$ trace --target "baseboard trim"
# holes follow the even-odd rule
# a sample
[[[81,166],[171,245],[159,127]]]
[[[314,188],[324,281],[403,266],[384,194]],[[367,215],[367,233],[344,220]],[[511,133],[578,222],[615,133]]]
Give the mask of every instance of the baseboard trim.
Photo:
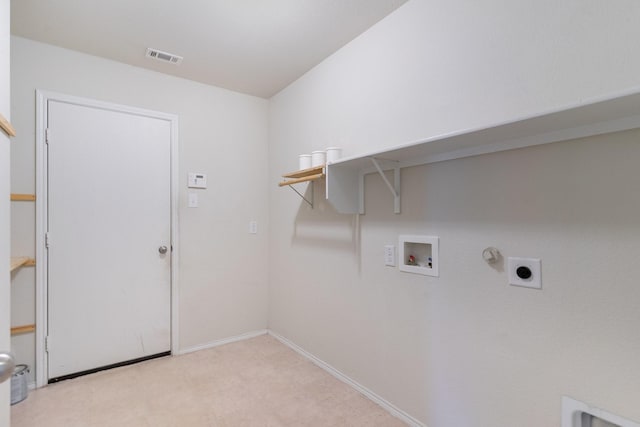
[[[333,367],[284,337],[271,330],[267,330],[268,334],[309,360],[336,378],[352,387],[371,400],[382,407],[394,416],[405,422],[412,427],[426,427],[426,425],[395,406],[369,389],[350,378]]]
[[[227,344],[245,340],[253,338],[259,336],[267,334],[268,330],[264,329],[262,330],[252,331],[239,335],[214,341],[196,346],[190,347],[183,349],[179,350],[178,355],[188,354],[196,351],[208,349]]]

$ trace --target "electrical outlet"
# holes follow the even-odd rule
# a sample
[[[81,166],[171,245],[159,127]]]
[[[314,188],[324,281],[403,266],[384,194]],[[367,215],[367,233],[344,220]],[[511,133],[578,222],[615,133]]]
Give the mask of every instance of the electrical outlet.
[[[519,286],[540,289],[542,288],[541,273],[541,260],[533,258],[526,258],[508,257],[508,268],[509,284],[515,286]]]
[[[393,245],[385,245],[384,250],[384,260],[385,266],[394,266],[396,265],[396,261],[395,246]]]

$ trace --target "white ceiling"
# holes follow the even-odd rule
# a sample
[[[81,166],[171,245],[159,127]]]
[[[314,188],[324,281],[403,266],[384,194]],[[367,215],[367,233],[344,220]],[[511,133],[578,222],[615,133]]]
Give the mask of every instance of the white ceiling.
[[[272,96],[407,1],[403,0],[54,0],[13,0],[11,4],[11,34],[165,73],[266,98]],[[145,58],[145,52],[148,47],[183,56],[183,64],[175,65]]]

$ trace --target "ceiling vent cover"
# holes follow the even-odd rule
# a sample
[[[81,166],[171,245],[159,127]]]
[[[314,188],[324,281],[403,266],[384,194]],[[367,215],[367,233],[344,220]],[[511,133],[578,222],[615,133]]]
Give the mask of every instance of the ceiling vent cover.
[[[183,61],[183,57],[169,53],[158,50],[157,49],[147,48],[145,56],[149,58],[155,59],[160,61],[167,62],[178,65]]]

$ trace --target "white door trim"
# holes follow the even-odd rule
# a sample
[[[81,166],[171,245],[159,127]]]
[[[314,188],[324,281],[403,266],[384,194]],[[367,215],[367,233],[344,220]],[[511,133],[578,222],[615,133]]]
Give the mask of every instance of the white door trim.
[[[51,100],[113,111],[121,112],[170,121],[171,131],[171,164],[170,202],[171,206],[171,245],[172,249],[171,264],[171,354],[179,354],[178,299],[178,253],[178,202],[179,198],[178,159],[178,116],[176,115],[62,94],[49,91],[36,90],[36,260],[36,358],[35,363],[37,388],[48,384],[48,371],[45,344],[48,329],[47,294],[47,268],[48,262],[45,244],[45,236],[47,217],[47,176],[46,145],[47,103]]]

